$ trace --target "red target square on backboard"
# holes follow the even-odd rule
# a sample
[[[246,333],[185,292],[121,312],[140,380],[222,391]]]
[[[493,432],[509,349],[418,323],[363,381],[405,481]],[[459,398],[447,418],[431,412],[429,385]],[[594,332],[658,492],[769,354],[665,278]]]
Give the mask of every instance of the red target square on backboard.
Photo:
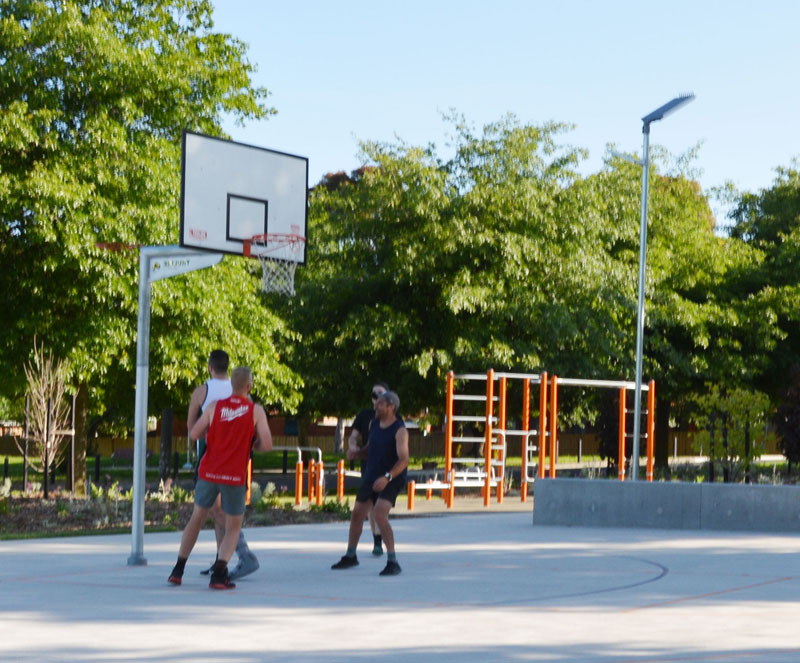
[[[244,242],[255,235],[270,234],[298,235],[307,238],[308,163],[306,158],[191,132],[184,131],[182,137],[182,167],[181,192],[180,245],[208,251],[242,255]],[[299,256],[287,251],[286,258],[305,264],[305,253]]]

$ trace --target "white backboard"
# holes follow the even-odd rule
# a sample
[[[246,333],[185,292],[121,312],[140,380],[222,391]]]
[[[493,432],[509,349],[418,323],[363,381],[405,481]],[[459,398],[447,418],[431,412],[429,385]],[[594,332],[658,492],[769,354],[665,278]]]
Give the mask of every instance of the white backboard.
[[[195,133],[184,130],[182,138],[182,161],[180,246],[220,253],[243,255],[243,241],[257,234],[271,233],[307,236],[308,162],[306,158]],[[273,254],[305,264],[305,253],[298,255],[288,250],[285,255]]]

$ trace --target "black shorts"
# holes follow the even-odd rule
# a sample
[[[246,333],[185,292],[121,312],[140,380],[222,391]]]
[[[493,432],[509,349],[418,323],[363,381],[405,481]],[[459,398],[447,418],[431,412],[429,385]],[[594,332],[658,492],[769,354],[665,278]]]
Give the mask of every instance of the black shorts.
[[[391,481],[380,493],[373,491],[372,487],[375,481],[378,477],[367,477],[363,479],[355,500],[362,503],[371,500],[373,504],[380,498],[390,502],[394,507],[398,495],[405,485],[406,474],[403,473]]]

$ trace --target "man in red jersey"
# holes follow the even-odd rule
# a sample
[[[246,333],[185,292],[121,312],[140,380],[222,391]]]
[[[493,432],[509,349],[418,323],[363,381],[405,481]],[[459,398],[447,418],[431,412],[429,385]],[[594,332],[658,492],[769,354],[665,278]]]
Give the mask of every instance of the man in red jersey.
[[[237,367],[231,375],[232,395],[210,404],[189,432],[192,439],[206,437],[207,447],[199,466],[193,513],[183,532],[177,562],[168,579],[171,584],[181,584],[186,562],[197,540],[200,530],[207,519],[211,508],[219,494],[225,519],[225,532],[211,576],[209,587],[215,589],[231,589],[235,587],[228,575],[227,564],[236,547],[245,510],[247,465],[254,436],[257,440],[255,450],[268,452],[272,447],[272,439],[264,409],[250,400],[249,393],[252,387],[252,373],[248,367]]]

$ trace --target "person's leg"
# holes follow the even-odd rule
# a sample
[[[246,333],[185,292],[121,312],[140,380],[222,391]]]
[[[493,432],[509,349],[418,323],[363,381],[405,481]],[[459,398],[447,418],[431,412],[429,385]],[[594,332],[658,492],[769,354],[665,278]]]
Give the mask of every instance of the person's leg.
[[[372,554],[376,556],[380,556],[383,554],[382,543],[382,537],[381,532],[375,520],[374,513],[373,514],[374,509],[370,509],[369,516],[370,527],[373,538],[373,547]]]
[[[218,495],[215,502],[209,511],[209,513],[214,523],[215,534],[217,551],[218,551],[225,532],[225,515],[221,508],[221,495]],[[201,571],[202,576],[210,574],[214,567],[214,563],[209,567]]]
[[[363,502],[356,501],[351,518],[348,536],[348,551],[352,550],[354,555],[363,529],[363,523],[367,518],[372,506],[372,502],[368,500]]]
[[[244,514],[235,516],[226,513],[225,528],[225,534],[218,553],[218,558],[213,567],[209,583],[209,587],[213,589],[233,589],[236,585],[230,581],[227,564],[234,551],[238,538]]]
[[[388,553],[395,554],[395,549],[393,531],[389,522],[388,515],[392,507],[392,503],[382,498],[378,498],[372,510],[372,514],[380,531]]]
[[[210,589],[235,589],[235,584],[230,581],[227,565],[237,545],[246,506],[246,490],[244,486],[224,486],[220,488],[222,498],[221,506],[225,516],[225,532],[218,551],[218,558],[214,565],[209,584]]]
[[[186,562],[197,540],[200,531],[208,516],[208,509],[199,506],[195,503],[193,511],[189,521],[183,531],[178,555],[178,559],[169,577],[169,582],[180,585],[182,578]]]
[[[183,531],[179,552],[180,557],[188,558],[197,540],[199,533],[208,517],[208,509],[199,506],[195,504],[189,521]]]
[[[244,514],[238,515],[233,515],[225,514],[225,533],[222,541],[220,545],[218,557],[220,561],[228,562],[232,556],[238,541]]]
[[[372,505],[371,500],[361,501],[357,499],[351,515],[348,537],[348,545],[346,553],[341,560],[332,566],[333,569],[343,569],[358,565],[356,550],[363,528],[364,521],[367,519],[369,511]]]
[[[250,549],[245,538],[243,531],[240,531],[235,551],[238,557],[238,561],[236,565],[229,573],[231,579],[235,579],[244,577],[256,571],[261,566],[255,555]]]
[[[219,495],[213,506],[210,510],[210,514],[214,522],[215,534],[218,549],[220,547],[225,531],[225,515],[222,510],[221,505],[221,495]]]
[[[385,568],[381,571],[380,575],[396,575],[400,573],[401,569],[396,558],[393,530],[389,522],[389,513],[394,504],[390,501],[383,498],[378,498],[373,509],[376,522],[383,536],[387,551],[387,563]]]

